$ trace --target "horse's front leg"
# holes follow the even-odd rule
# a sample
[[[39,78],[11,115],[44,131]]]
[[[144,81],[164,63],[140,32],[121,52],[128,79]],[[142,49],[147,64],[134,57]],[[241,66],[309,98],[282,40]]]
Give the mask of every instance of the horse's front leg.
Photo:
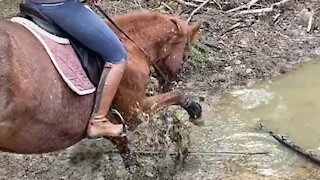
[[[191,118],[196,119],[201,117],[202,113],[202,108],[200,104],[192,100],[189,100],[186,96],[179,92],[173,91],[145,98],[143,101],[142,108],[143,106],[144,111],[157,111],[165,108],[172,105],[179,105],[185,109],[188,113],[190,117]]]

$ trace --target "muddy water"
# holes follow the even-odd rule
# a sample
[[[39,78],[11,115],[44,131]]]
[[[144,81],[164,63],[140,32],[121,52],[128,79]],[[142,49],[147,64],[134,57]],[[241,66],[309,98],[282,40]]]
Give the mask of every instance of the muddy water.
[[[215,155],[198,157],[189,159],[194,163],[198,161],[198,173],[193,174],[194,178],[205,178],[209,177],[235,179],[283,179],[320,179],[320,172],[318,167],[314,166],[304,159],[284,147],[258,128],[260,123],[263,123],[266,127],[282,134],[288,135],[290,140],[310,151],[319,154],[320,148],[320,93],[320,58],[315,58],[291,71],[291,72],[267,82],[261,82],[249,88],[245,89],[232,91],[216,97],[214,101],[211,98],[205,108],[204,126],[200,127],[194,127],[191,135],[193,140],[192,147],[193,151],[200,152],[206,152],[215,151],[222,152]],[[238,152],[243,153],[265,152],[268,154],[260,155],[245,155],[235,154]]]
[[[268,82],[262,82],[250,89],[240,90],[231,92],[229,97],[226,97],[225,102],[226,104],[230,103],[234,112],[238,112],[238,115],[242,118],[247,119],[247,121],[255,123],[259,121],[271,128],[287,135],[300,145],[306,148],[315,150],[320,147],[320,92],[320,83],[319,79],[320,75],[320,58],[316,58],[307,63],[304,64],[293,71],[285,75]]]
[[[142,166],[140,172],[133,177],[124,169],[119,155],[106,152],[115,148],[106,141],[96,142],[84,141],[64,151],[42,155],[19,155],[0,153],[0,179],[238,179],[255,179],[320,179],[320,173],[319,168],[286,149],[264,132],[257,130],[257,125],[261,122],[273,130],[287,134],[300,145],[308,149],[316,151],[319,146],[317,126],[318,109],[317,92],[320,86],[316,78],[320,71],[320,64],[315,60],[292,72],[268,82],[263,82],[248,89],[235,91],[221,95],[207,95],[208,92],[200,92],[196,95],[207,97],[203,103],[205,124],[201,126],[192,126],[190,151],[194,152],[188,156],[184,167],[174,172],[170,171],[174,169],[172,159],[163,158],[161,162],[157,157],[143,156],[138,159]],[[17,12],[18,1],[0,0],[1,17],[9,18]],[[182,111],[180,119],[187,119],[186,113]],[[199,92],[191,91],[192,95]]]

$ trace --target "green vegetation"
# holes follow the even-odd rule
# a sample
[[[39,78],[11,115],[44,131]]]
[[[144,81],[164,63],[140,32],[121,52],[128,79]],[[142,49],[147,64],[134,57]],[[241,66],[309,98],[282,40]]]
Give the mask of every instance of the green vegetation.
[[[201,71],[206,69],[206,62],[208,58],[207,57],[206,53],[201,51],[197,46],[192,46],[191,49],[190,57],[188,59],[188,63],[192,66],[191,69],[199,71],[199,70]]]
[[[198,47],[192,46],[191,49],[191,53],[190,60],[191,62],[196,64],[199,63],[203,62],[205,58],[205,56],[201,51],[196,48]]]

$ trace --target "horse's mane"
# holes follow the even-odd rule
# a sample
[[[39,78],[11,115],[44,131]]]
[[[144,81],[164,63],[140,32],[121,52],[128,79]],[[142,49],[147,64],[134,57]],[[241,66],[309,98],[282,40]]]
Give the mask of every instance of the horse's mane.
[[[156,23],[162,20],[165,20],[166,18],[166,16],[158,12],[130,12],[132,13],[118,15],[114,16],[115,21],[120,22],[123,24],[130,24],[134,22],[135,24],[138,22],[144,22],[146,21],[150,23]]]
[[[127,33],[130,37],[135,39],[138,43],[143,44],[147,47],[157,41],[160,41],[159,37],[164,40],[161,42],[166,42],[165,38],[169,38],[168,33],[172,33],[172,29],[173,23],[168,20],[174,18],[179,18],[172,15],[167,15],[157,12],[130,12],[132,13],[123,14],[114,16],[113,19],[120,28]],[[117,31],[115,27],[111,25],[111,29],[112,28],[119,33],[117,34],[121,37],[125,37]],[[108,25],[111,23],[107,21]]]
[[[117,24],[121,27],[125,28],[129,30],[130,29],[135,32],[151,27],[153,29],[160,26],[161,26],[162,29],[164,24],[164,26],[168,23],[170,18],[174,18],[178,19],[178,17],[173,15],[167,15],[157,12],[133,12],[125,14],[119,15],[114,16],[114,19]]]

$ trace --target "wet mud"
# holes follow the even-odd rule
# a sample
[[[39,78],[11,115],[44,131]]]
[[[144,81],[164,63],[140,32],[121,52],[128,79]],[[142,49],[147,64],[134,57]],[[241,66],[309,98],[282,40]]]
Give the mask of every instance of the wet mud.
[[[297,69],[299,65],[320,53],[320,29],[319,10],[320,4],[317,0],[299,1],[293,1],[280,7],[269,13],[241,15],[227,13],[227,11],[245,4],[250,1],[229,1],[219,0],[203,9],[193,17],[191,23],[203,23],[200,39],[192,48],[192,54],[183,72],[183,79],[174,87],[183,91],[196,100],[201,101],[204,110],[202,123],[198,126],[190,122],[186,113],[176,106],[151,117],[143,117],[148,120],[135,131],[130,134],[130,145],[138,154],[137,159],[140,165],[129,170],[124,169],[120,156],[115,152],[115,148],[107,140],[93,141],[84,140],[74,146],[62,151],[39,155],[21,155],[5,153],[0,153],[0,179],[238,179],[320,179],[320,173],[319,168],[281,145],[267,134],[258,129],[259,120],[250,120],[243,118],[236,112],[234,104],[226,101],[226,94],[252,86],[258,82],[271,80],[275,77]],[[111,15],[133,11],[141,10],[169,12],[163,5],[160,9],[157,1],[149,1],[142,4],[137,1],[107,1],[102,5]],[[7,19],[15,15],[18,11],[18,1],[12,1],[0,0],[0,16]],[[247,102],[248,107],[254,107],[265,103],[268,96],[262,93],[247,95],[254,98]],[[175,2],[165,1],[175,10],[180,11],[182,17],[187,18],[194,8],[181,6]],[[306,31],[311,11],[315,17],[311,32]],[[259,1],[260,7],[268,7],[276,1]],[[188,156],[178,156],[187,150],[189,151]],[[249,109],[244,109],[244,114]]]

